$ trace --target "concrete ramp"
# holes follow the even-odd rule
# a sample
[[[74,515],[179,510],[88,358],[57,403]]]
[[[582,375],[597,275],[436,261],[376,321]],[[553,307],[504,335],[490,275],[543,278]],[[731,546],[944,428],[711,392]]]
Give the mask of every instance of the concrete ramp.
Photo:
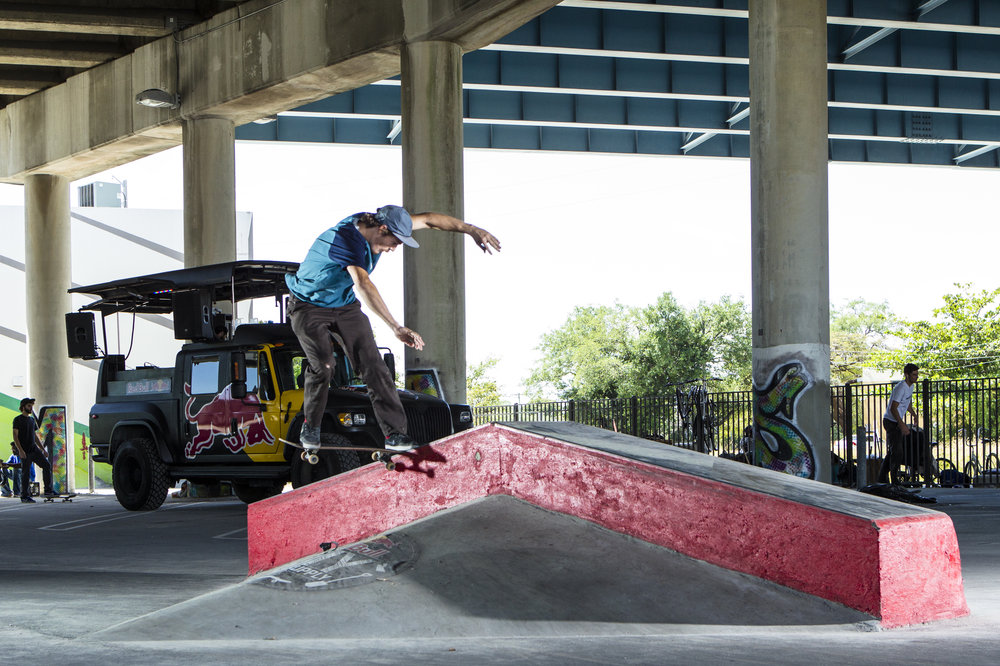
[[[765,628],[789,631],[851,631],[853,625],[873,622],[869,615],[753,577],[734,573],[566,515],[546,511],[508,496],[498,495],[470,502],[358,544],[345,544],[254,576],[246,581],[102,631],[97,637],[117,641],[187,641],[353,639],[384,641],[388,639],[641,636],[686,634],[755,633]]]
[[[547,510],[569,515],[731,571],[747,574],[839,604],[877,618],[885,628],[967,615],[957,542],[951,520],[944,514],[574,423],[509,423],[485,425],[400,457],[395,471],[372,465],[248,506],[249,567],[252,574],[321,552],[322,544],[349,544],[377,536],[449,508],[492,495],[509,495]]]

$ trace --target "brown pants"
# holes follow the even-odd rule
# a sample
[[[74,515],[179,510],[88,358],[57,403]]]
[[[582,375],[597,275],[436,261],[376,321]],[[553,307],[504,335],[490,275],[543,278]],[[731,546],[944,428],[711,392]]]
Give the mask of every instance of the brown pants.
[[[377,348],[369,319],[362,311],[359,302],[336,308],[319,307],[291,297],[289,301],[288,319],[309,361],[304,387],[304,406],[305,420],[312,426],[320,427],[327,400],[330,380],[333,373],[335,361],[331,332],[335,332],[343,339],[348,357],[366,383],[376,417],[385,436],[394,432],[407,433],[407,421],[394,382]]]

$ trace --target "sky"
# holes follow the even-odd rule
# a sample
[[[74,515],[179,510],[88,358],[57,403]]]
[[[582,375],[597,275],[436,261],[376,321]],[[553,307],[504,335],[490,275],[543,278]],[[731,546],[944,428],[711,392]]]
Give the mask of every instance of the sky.
[[[465,220],[493,232],[504,246],[500,254],[485,255],[466,239],[467,359],[473,365],[493,356],[500,360],[493,374],[507,402],[526,397],[523,382],[538,359],[537,346],[543,334],[563,325],[575,306],[613,304],[647,306],[668,290],[687,307],[728,295],[751,301],[749,160],[468,149],[465,153]],[[855,298],[888,303],[895,313],[908,319],[928,319],[957,282],[971,282],[980,289],[1000,287],[996,266],[999,172],[995,170],[835,163],[830,165],[830,297],[835,307]],[[256,259],[301,261],[315,236],[347,215],[401,201],[401,153],[398,147],[238,142],[236,209],[253,212]],[[127,180],[129,208],[181,209],[183,196],[181,148],[175,148],[73,183],[72,202],[76,204],[76,186],[95,181]],[[402,320],[402,255],[397,251],[383,258],[372,276],[392,312]],[[0,205],[23,205],[22,187],[0,184]],[[388,328],[373,316],[378,341],[403,354]],[[448,342],[425,338],[427,346]]]

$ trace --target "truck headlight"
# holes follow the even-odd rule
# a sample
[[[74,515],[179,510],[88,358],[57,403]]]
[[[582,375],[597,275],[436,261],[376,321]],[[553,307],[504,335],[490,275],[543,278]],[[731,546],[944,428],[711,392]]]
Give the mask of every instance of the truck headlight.
[[[367,418],[365,413],[355,413],[345,412],[337,414],[338,421],[341,425],[346,427],[363,426],[367,424]]]

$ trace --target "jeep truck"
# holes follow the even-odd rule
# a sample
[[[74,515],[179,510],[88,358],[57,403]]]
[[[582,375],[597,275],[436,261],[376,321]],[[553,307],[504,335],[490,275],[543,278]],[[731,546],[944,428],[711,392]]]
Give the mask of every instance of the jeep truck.
[[[71,289],[72,293],[94,294],[100,299],[80,309],[107,315],[118,313],[174,314],[175,337],[188,340],[177,353],[174,367],[141,366],[129,368],[124,355],[100,354],[95,347],[93,315],[81,321],[79,312],[66,317],[72,357],[101,358],[94,404],[89,413],[90,441],[94,461],[110,463],[116,498],[128,510],[156,510],[164,501],[169,488],[181,478],[193,483],[229,482],[238,498],[248,503],[279,494],[289,481],[295,488],[358,467],[363,456],[349,450],[321,450],[316,466],[303,461],[299,450],[280,441],[298,442],[302,415],[305,355],[288,323],[242,324],[229,335],[225,317],[212,306],[229,298],[234,302],[273,295],[280,307],[287,292],[283,275],[297,270],[297,263],[239,261],[174,271]],[[334,334],[336,370],[329,389],[322,427],[322,445],[381,447],[385,444],[366,389],[354,375],[352,364]],[[411,436],[422,444],[473,427],[469,405],[450,405],[434,396],[399,389]],[[390,352],[385,359],[394,374],[394,362]]]

